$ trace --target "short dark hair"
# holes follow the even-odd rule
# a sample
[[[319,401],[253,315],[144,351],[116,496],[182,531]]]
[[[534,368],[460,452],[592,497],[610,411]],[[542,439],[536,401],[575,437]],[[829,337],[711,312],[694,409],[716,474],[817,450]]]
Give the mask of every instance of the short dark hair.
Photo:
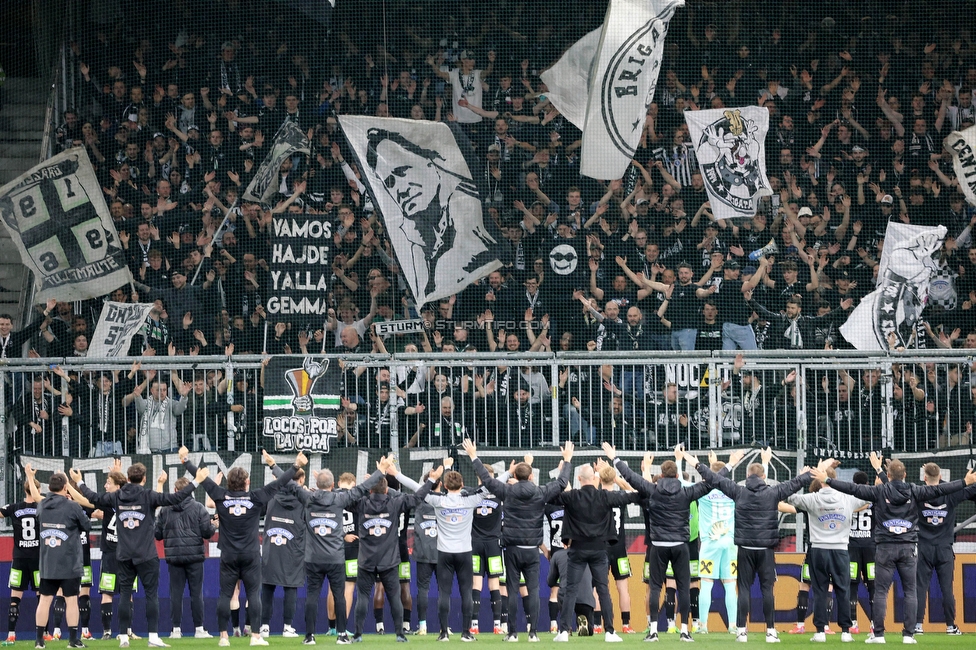
[[[127,473],[127,478],[130,483],[138,484],[142,483],[146,476],[146,467],[141,463],[135,463],[128,468]]]
[[[667,460],[662,463],[661,468],[661,476],[667,478],[677,478],[677,466],[675,462],[671,460]]]
[[[514,474],[516,479],[520,481],[524,481],[530,479],[532,475],[532,470],[531,466],[524,462],[516,465]]]
[[[458,471],[448,471],[442,479],[445,488],[450,491],[461,489],[463,486],[463,477]]]
[[[893,459],[889,461],[887,468],[889,476],[892,480],[899,480],[904,481],[907,474],[905,466],[901,460]]]
[[[377,483],[371,488],[370,492],[373,494],[383,494],[387,493],[388,489],[388,482],[385,477],[381,477]]]
[[[852,481],[855,484],[864,485],[868,485],[868,476],[865,472],[861,471],[857,471],[853,474]]]
[[[180,491],[190,484],[190,480],[184,476],[179,478],[178,478],[174,485],[176,490],[176,491]]]

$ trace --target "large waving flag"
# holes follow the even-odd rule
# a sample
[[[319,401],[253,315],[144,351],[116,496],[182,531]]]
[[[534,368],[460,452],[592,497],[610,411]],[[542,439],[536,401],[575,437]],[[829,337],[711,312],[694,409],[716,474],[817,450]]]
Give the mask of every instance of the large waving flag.
[[[718,109],[684,112],[705,186],[710,199],[712,213],[716,219],[755,216],[759,199],[772,194],[766,173],[765,152],[765,139],[769,124],[769,113],[764,107],[749,106],[742,108]]]
[[[296,122],[288,120],[283,122],[276,135],[273,146],[259,167],[243,195],[244,200],[268,204],[274,195],[279,190],[278,177],[279,170],[283,161],[297,153],[309,154],[310,150],[309,139]]]
[[[36,166],[0,189],[0,216],[19,252],[23,263],[33,274],[37,291],[36,302],[41,303],[51,299],[68,302],[98,297],[132,282],[118,234],[88,156],[83,147],[70,149]]]
[[[581,166],[581,174],[598,179],[618,179],[622,177],[635,153],[643,132],[648,107],[652,101],[659,73],[669,21],[678,7],[684,6],[684,0],[611,0],[602,27],[586,35],[575,44],[552,66],[540,75],[547,86],[549,99],[556,109],[583,132]]]
[[[498,256],[499,237],[493,233],[493,224],[484,218],[482,207],[483,190],[478,185],[484,175],[476,172],[481,165],[461,130],[443,123],[390,118],[339,116],[339,124],[358,161],[362,176],[384,221],[399,264],[419,306],[452,295],[501,266]]]

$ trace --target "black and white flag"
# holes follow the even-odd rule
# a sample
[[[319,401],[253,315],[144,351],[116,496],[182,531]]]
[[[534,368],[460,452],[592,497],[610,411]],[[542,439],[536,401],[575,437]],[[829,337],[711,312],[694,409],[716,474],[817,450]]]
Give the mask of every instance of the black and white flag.
[[[942,247],[947,231],[944,226],[928,227],[889,222],[879,268],[877,288],[862,300],[840,328],[840,332],[857,350],[877,350],[886,351],[891,347],[916,347],[912,340],[922,311],[927,303],[930,280],[939,270],[939,263],[933,257]],[[889,338],[893,333],[895,337],[894,345],[890,345]]]
[[[960,132],[952,132],[944,141],[944,148],[952,154],[953,166],[960,189],[964,194],[968,203],[976,207],[976,125]]]
[[[146,321],[153,307],[153,303],[122,303],[106,301],[104,305],[97,325],[92,336],[87,355],[91,358],[106,358],[127,356],[132,338]]]
[[[740,108],[716,109],[684,112],[704,183],[709,197],[712,213],[716,219],[755,216],[760,198],[772,195],[766,172],[765,153],[765,139],[769,126],[769,114],[766,108],[754,106]]]
[[[678,7],[684,6],[684,0],[611,0],[602,27],[589,33],[568,49],[556,63],[540,75],[547,87],[547,96],[556,109],[583,132],[580,174],[597,179],[620,179],[628,168],[642,137],[648,107],[652,102],[660,69],[669,21]]]
[[[243,200],[269,204],[275,193],[279,191],[278,175],[282,163],[288,158],[299,153],[310,154],[310,148],[309,139],[296,122],[288,120],[283,122],[276,135],[273,146],[258,169],[243,195]]]
[[[36,302],[41,303],[51,299],[68,302],[98,297],[133,281],[112,219],[85,148],[74,148],[53,157],[0,188],[0,216],[20,253],[23,264],[33,273],[37,290]]]
[[[359,163],[363,181],[369,189],[374,204],[382,216],[399,264],[419,306],[452,295],[501,266],[498,255],[499,237],[493,234],[493,224],[484,218],[482,199],[485,193],[478,185],[483,174],[476,173],[480,163],[462,132],[443,123],[391,118],[340,116],[339,123]]]

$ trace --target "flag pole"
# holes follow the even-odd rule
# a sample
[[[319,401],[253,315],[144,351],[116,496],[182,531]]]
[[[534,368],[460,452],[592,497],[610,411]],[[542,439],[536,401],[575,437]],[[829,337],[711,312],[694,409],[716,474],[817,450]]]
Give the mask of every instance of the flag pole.
[[[220,225],[214,233],[211,243],[212,247],[216,248],[216,243],[218,240],[218,236],[221,235],[229,220],[229,216],[239,203],[239,197],[237,197],[232,205],[228,208]],[[192,279],[189,284],[194,285],[200,273],[205,257],[203,257],[197,266]]]

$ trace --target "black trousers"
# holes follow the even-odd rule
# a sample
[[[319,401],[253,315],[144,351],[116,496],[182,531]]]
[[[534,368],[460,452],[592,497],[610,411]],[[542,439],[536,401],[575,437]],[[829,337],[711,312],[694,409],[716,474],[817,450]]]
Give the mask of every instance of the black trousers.
[[[158,633],[159,608],[158,597],[158,589],[160,573],[159,559],[156,558],[136,564],[129,560],[118,560],[118,571],[117,578],[120,583],[120,608],[119,615],[120,631],[125,631],[131,628],[132,612],[132,598],[133,582],[136,577],[141,581],[145,594],[148,629],[149,633]]]
[[[292,627],[297,604],[297,587],[283,587],[283,625]],[[276,585],[264,583],[262,587],[262,625],[269,625],[273,612],[274,595],[276,590]]]
[[[436,570],[438,590],[438,618],[441,632],[446,631],[448,627],[453,582],[456,574],[462,605],[462,629],[465,633],[470,629],[473,605],[472,591],[473,575],[472,555],[470,551],[458,553],[448,553],[439,551]]]
[[[516,546],[505,547],[506,577],[510,592],[508,599],[509,611],[509,632],[515,634],[519,599],[517,595],[520,582],[520,575],[524,576],[528,594],[528,606],[530,611],[526,612],[527,616],[532,620],[534,625],[538,626],[539,616],[539,585],[540,567],[539,552],[536,547],[528,548],[523,548]]]
[[[560,585],[560,592],[565,591],[565,599],[559,616],[559,631],[571,632],[575,611],[578,587],[586,565],[590,568],[593,586],[596,590],[600,604],[606,632],[613,633],[613,605],[608,586],[608,562],[606,548],[602,547],[595,549],[582,549],[571,547],[567,550],[568,561],[567,575]],[[687,555],[684,568],[688,569]],[[530,576],[526,575],[527,583]]]
[[[904,593],[903,609],[904,615],[903,635],[913,635],[917,618],[917,552],[915,543],[886,543],[876,545],[876,570],[875,595],[873,604],[874,628],[876,636],[883,636],[887,605],[887,596],[892,584],[895,570],[899,573]]]
[[[422,621],[426,624],[429,606],[429,591],[433,576],[438,564],[416,561],[417,581],[417,607],[415,608],[418,614],[418,621]]]
[[[955,562],[954,552],[952,546],[935,547],[922,544],[919,548],[917,568],[917,623],[924,620],[927,599],[933,570],[936,572],[939,585],[942,595],[944,616],[947,626],[955,626],[955,619],[956,605],[953,590],[953,585]]]
[[[185,564],[176,564],[168,562],[172,627],[177,628],[181,627],[183,611],[182,604],[185,585],[189,587],[189,593],[192,619],[194,628],[204,626],[204,607],[202,589],[204,574],[204,565],[202,561]]]
[[[230,604],[233,593],[238,581],[243,581],[247,602],[247,617],[254,630],[258,627],[262,618],[262,561],[259,555],[251,556],[222,554],[220,560],[220,573],[219,577],[220,589],[217,610],[218,629],[224,631],[228,629],[228,622],[230,618]]]
[[[357,590],[358,594],[356,603],[355,632],[357,636],[362,634],[368,608],[372,602],[373,587],[377,581],[383,584],[386,598],[389,604],[394,623],[394,628],[398,635],[402,633],[403,619],[403,609],[399,584],[399,565],[384,569],[365,569],[360,565],[357,578]]]
[[[345,563],[322,564],[314,563],[306,563],[307,593],[305,604],[305,634],[312,634],[316,633],[316,624],[319,599],[324,581],[328,578],[330,590],[335,603],[336,629],[338,634],[346,633],[346,608],[344,592],[345,574]]]
[[[737,556],[737,579],[738,601],[737,624],[738,628],[745,628],[751,606],[751,590],[754,580],[758,576],[760,584],[763,602],[763,614],[767,629],[774,626],[774,617],[775,611],[773,589],[776,577],[774,549],[750,549],[739,546]]]
[[[830,584],[834,584],[834,592],[838,601],[837,616],[842,632],[847,632],[853,623],[851,608],[844,605],[849,603],[850,585],[850,558],[847,550],[825,549],[810,547],[808,554],[811,576],[811,590],[813,594],[814,610],[814,625],[819,633],[828,625],[827,602],[830,597],[828,590]]]
[[[652,622],[657,622],[659,613],[660,599],[660,590],[666,579],[666,571],[669,561],[672,567],[676,586],[677,608],[682,622],[690,625],[690,552],[687,544],[683,543],[676,546],[658,546],[652,545],[648,547],[650,570],[650,613]]]

